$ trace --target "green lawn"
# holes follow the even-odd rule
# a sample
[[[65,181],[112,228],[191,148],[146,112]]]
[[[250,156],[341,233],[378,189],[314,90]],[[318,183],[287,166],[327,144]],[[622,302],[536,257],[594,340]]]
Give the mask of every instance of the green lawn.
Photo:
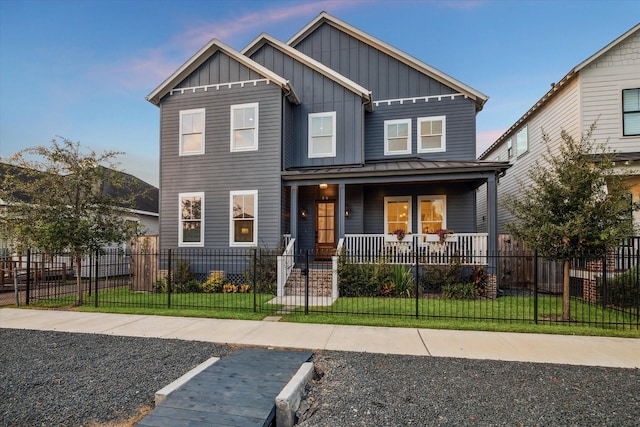
[[[305,316],[303,306],[290,314],[283,315],[283,321],[310,323],[340,324],[470,330],[475,330],[639,337],[638,316],[574,300],[570,303],[572,322],[561,322],[562,304],[561,296],[540,296],[538,300],[538,323],[535,323],[534,298],[526,296],[504,296],[494,300],[454,300],[435,298],[422,298],[418,300],[418,314],[416,318],[416,300],[409,298],[357,297],[341,297],[330,307],[309,307],[309,314]],[[85,304],[74,309],[84,311],[241,319],[260,320],[266,316],[275,314],[282,306],[269,304],[274,295],[244,293],[196,293],[172,294],[169,299],[168,294],[132,292],[126,287],[100,291],[98,295],[98,307],[95,307],[95,295],[85,295]],[[63,297],[33,302],[32,306],[56,307],[71,306],[75,305],[75,294]]]

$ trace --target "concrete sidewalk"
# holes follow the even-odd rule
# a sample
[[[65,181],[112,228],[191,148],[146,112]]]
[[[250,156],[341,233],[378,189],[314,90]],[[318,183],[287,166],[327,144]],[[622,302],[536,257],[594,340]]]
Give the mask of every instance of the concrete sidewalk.
[[[28,329],[191,340],[248,346],[273,347],[297,349],[349,351],[393,354],[548,363],[627,368],[640,368],[640,339],[534,334],[376,327],[290,323],[264,320],[258,321],[213,319],[79,312],[6,308],[0,310],[0,328]]]

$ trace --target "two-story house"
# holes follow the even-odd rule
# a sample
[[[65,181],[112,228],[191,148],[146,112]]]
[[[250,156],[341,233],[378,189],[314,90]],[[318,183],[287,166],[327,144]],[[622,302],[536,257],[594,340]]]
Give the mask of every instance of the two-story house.
[[[262,33],[240,52],[213,39],[146,97],[160,108],[160,178],[161,202],[160,247],[233,248],[255,246],[278,247],[286,234],[299,250],[310,249],[318,260],[333,254],[339,244],[346,250],[376,253],[399,236],[391,234],[398,229],[415,239],[443,229],[455,231],[459,243],[476,252],[496,249],[496,182],[509,166],[507,161],[479,161],[475,159],[476,117],[488,98],[480,92],[392,46],[324,12],[284,43]],[[489,220],[488,233],[476,233],[476,189],[484,184],[490,203],[482,214]]]
[[[511,166],[507,175],[499,181],[498,192],[500,197],[507,194],[514,195],[518,193],[521,185],[527,186],[531,183],[528,172],[537,162],[544,165],[544,156],[548,149],[557,154],[561,140],[560,135],[562,129],[578,141],[592,124],[597,123],[592,138],[598,144],[606,144],[609,149],[615,152],[616,165],[621,172],[632,173],[627,179],[633,201],[640,202],[640,23],[573,68],[561,79],[552,85],[548,92],[519,119],[480,156],[480,160],[509,161]],[[503,226],[513,220],[505,206],[498,206],[499,232],[505,231]],[[486,204],[486,197],[481,187],[478,192],[478,206],[479,212]],[[487,220],[478,213],[477,230],[487,230]],[[640,229],[640,212],[634,212],[634,225]],[[549,145],[543,139],[543,133],[549,136]]]

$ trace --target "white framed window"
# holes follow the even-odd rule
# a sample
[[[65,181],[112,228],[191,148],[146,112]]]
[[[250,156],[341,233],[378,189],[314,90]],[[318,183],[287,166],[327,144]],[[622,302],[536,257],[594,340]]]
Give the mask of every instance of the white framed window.
[[[336,111],[333,112],[313,113],[309,114],[309,118],[308,125],[309,129],[308,144],[308,158],[336,157]]]
[[[204,192],[199,192],[195,193],[179,193],[179,239],[178,244],[180,247],[199,246],[204,246]]]
[[[433,233],[438,230],[447,228],[446,219],[446,195],[424,195],[418,197],[418,223],[419,233],[424,234]]]
[[[411,127],[411,119],[400,119],[398,120],[388,120],[384,121],[384,154],[388,155],[411,154],[412,150]]]
[[[512,139],[509,139],[507,142],[507,157],[510,158],[513,156],[513,152]]]
[[[391,196],[389,197],[384,197],[384,210],[385,232],[388,234],[400,229],[407,233],[411,232],[411,223],[412,219],[411,212],[412,199],[411,196]]]
[[[418,145],[417,149],[418,153],[441,152],[446,151],[446,116],[435,116],[433,117],[422,117],[417,119],[418,127]]]
[[[526,126],[520,130],[516,135],[516,157],[519,157],[524,154],[528,151],[528,130]]]
[[[179,126],[180,130],[179,155],[196,155],[204,153],[205,145],[205,109],[181,110],[180,115]]]
[[[258,121],[259,103],[251,103],[249,104],[240,104],[231,106],[231,121],[230,152],[250,151],[254,151],[258,149]]]
[[[622,92],[623,116],[623,136],[636,136],[640,135],[640,89],[624,89]]]
[[[242,191],[230,191],[230,246],[257,246],[258,194],[258,190],[246,190]]]

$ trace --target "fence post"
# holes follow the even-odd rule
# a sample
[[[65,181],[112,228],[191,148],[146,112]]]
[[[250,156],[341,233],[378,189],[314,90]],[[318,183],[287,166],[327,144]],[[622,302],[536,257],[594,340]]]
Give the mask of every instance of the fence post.
[[[608,300],[607,295],[608,295],[607,282],[607,268],[608,270],[607,261],[607,256],[606,251],[605,253],[602,260],[602,306],[603,310],[606,309]]]
[[[95,254],[95,306],[97,309],[98,305],[98,287],[99,267],[99,249],[96,249]],[[89,289],[91,286],[91,284],[89,284]]]
[[[415,300],[416,310],[415,315],[417,320],[419,317],[419,258],[418,241],[418,237],[414,235],[414,239],[415,259]]]
[[[27,249],[27,261],[26,282],[26,305],[29,305],[30,297],[30,287],[31,277],[30,273],[31,253],[31,248]],[[15,270],[13,274],[16,274]]]
[[[534,252],[534,270],[533,274],[534,288],[534,323],[538,325],[538,253],[536,249]]]
[[[168,261],[167,290],[167,305],[169,309],[171,306],[171,302],[172,280],[172,249],[168,249]]]
[[[258,273],[257,266],[257,254],[260,249],[256,247],[253,251],[253,289],[254,293],[253,297],[254,301],[253,300],[254,308],[254,314],[257,310],[257,298],[256,294],[257,282]]]
[[[309,249],[305,249],[305,273],[306,271],[305,278],[305,315],[308,315],[309,307]]]

